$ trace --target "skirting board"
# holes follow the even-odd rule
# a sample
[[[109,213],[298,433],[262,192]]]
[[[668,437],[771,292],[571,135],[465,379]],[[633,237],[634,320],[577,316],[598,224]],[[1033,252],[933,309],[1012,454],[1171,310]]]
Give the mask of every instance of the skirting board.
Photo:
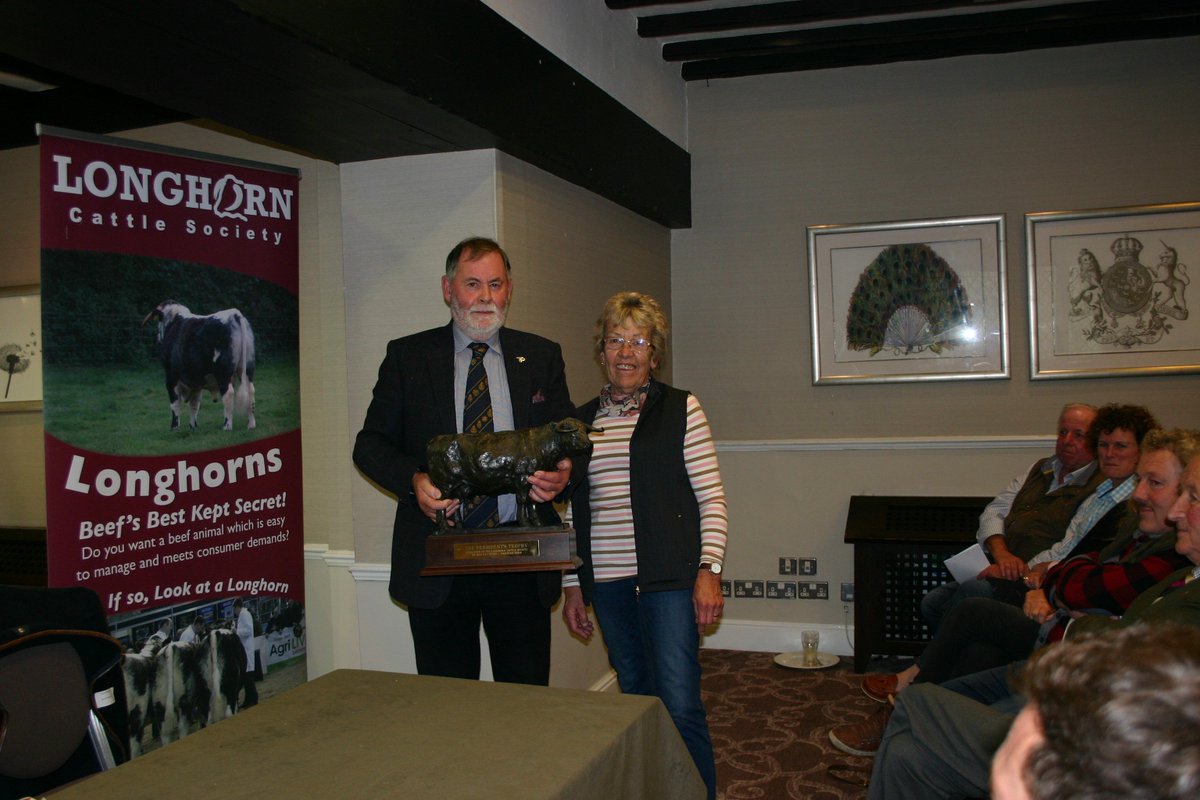
[[[702,639],[701,646],[705,648],[768,652],[794,652],[800,650],[801,630],[817,630],[820,635],[819,649],[823,652],[844,656],[853,656],[853,626],[847,627],[839,625],[752,621],[741,621],[733,619],[724,619],[715,631]]]
[[[305,547],[309,662],[311,678],[333,669],[345,667],[415,672],[403,609],[388,600],[386,590],[390,565],[359,563],[351,551],[331,551],[320,544]],[[702,639],[701,647],[766,652],[794,652],[800,649],[801,630],[817,630],[821,635],[821,651],[849,657],[853,652],[853,628],[837,625],[724,619],[714,631]],[[605,674],[583,680],[578,687],[599,691],[616,691],[615,675],[608,669]]]

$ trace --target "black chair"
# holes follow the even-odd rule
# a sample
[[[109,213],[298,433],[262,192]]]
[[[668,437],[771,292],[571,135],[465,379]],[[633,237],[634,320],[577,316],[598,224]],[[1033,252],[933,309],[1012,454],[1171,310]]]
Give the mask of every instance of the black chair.
[[[86,589],[40,589],[0,586],[0,689],[0,722],[0,798],[39,794],[67,782],[110,767],[128,758],[128,728],[123,676],[119,668],[124,650],[120,642],[109,635],[98,596]],[[6,624],[21,616],[31,621],[14,625]]]

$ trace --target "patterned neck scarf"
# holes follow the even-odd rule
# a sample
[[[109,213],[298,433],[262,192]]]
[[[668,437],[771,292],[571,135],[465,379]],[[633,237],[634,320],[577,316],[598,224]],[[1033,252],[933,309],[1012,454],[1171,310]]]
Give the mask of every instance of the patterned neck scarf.
[[[623,396],[614,392],[611,384],[606,384],[601,390],[600,395],[599,416],[615,417],[620,416],[632,416],[638,413],[647,396],[649,387],[649,380],[644,385],[630,395]]]

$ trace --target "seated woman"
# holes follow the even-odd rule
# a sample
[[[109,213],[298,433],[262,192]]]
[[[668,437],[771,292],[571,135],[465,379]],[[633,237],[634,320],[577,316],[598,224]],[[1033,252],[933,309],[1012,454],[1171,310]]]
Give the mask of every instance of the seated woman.
[[[985,599],[969,599],[952,611],[942,632],[926,648],[917,681],[938,683],[1027,658],[1038,644],[1060,639],[1068,621],[1089,614],[1122,615],[1137,596],[1188,562],[1175,548],[1176,532],[1167,514],[1179,496],[1183,468],[1200,450],[1200,439],[1195,432],[1177,429],[1151,431],[1143,442],[1137,473],[1139,481],[1131,501],[1137,509],[1136,526],[1102,552],[1078,555],[1048,570],[1043,588],[1028,592],[1024,609]]]
[[[987,794],[989,764],[1012,724],[1013,714],[967,697],[942,685],[921,683],[900,694],[874,762],[867,800],[898,797],[943,798],[979,797]],[[1178,531],[1175,550],[1191,562],[1137,596],[1120,618],[1098,613],[1077,619],[1068,626],[1065,641],[1107,629],[1176,624],[1200,627],[1200,457],[1192,457],[1181,481],[1181,492],[1167,515]],[[1158,717],[1185,733],[1189,754],[1180,762],[1169,746],[1160,748],[1160,737],[1143,729],[1138,739],[1146,757],[1140,764],[1142,790],[1123,794],[1115,783],[1113,797],[1194,797],[1195,780],[1178,787],[1183,793],[1160,790],[1157,775],[1174,771],[1181,764],[1194,773],[1196,769],[1195,708],[1186,704]],[[1158,686],[1155,676],[1140,669],[1125,672],[1127,679],[1120,684],[1135,692],[1139,685]],[[1066,680],[1087,692],[1093,692],[1091,677],[1068,670]],[[1094,796],[1082,790],[1062,797]],[[1098,730],[1104,737],[1116,737],[1115,731]],[[1143,699],[1135,696],[1133,705],[1141,705]],[[1051,652],[1062,645],[1050,645]]]
[[[1100,471],[1106,477],[1092,495],[1080,505],[1060,542],[1029,560],[1030,569],[1019,584],[1027,589],[1038,588],[1046,570],[1054,563],[1075,553],[1101,549],[1110,542],[1121,522],[1118,518],[1106,541],[1098,541],[1092,532],[1105,520],[1111,521],[1128,511],[1125,502],[1132,494],[1137,484],[1136,470],[1141,442],[1149,431],[1158,427],[1156,419],[1142,406],[1109,404],[1100,409],[1091,426],[1088,434],[1091,447],[1098,457]],[[923,653],[913,665],[897,674],[866,676],[862,683],[863,692],[881,703],[911,683],[920,672],[924,658]],[[1021,606],[1023,597],[1002,592],[997,598]]]
[[[1028,657],[1042,634],[1041,627],[1046,624],[1045,638],[1051,638],[1059,618],[1057,608],[1067,612],[1105,609],[1118,614],[1140,593],[1182,564],[1182,557],[1174,551],[1174,536],[1166,515],[1178,495],[1179,481],[1185,462],[1200,449],[1200,440],[1194,432],[1178,430],[1166,432],[1157,430],[1142,436],[1144,453],[1132,478],[1136,484],[1132,504],[1136,512],[1121,538],[1101,551],[1084,554],[1056,565],[1046,572],[1046,591],[1034,594],[1023,609],[992,599],[970,598],[957,605],[922,654],[919,663],[897,676],[877,676],[881,678],[907,678],[902,685],[887,686],[888,695],[895,695],[912,681],[940,682]],[[890,705],[866,721],[834,728],[829,734],[831,742],[840,749],[859,755],[869,755],[877,749],[891,710]],[[1054,597],[1055,610],[1042,603],[1047,596]]]
[[[1101,465],[1093,479],[1103,479],[1077,508],[1058,541],[1030,556],[1021,568],[1023,572],[1014,574],[1014,563],[1003,563],[1003,558],[982,571],[976,579],[934,589],[921,600],[922,613],[934,634],[944,617],[959,602],[970,597],[990,597],[1021,607],[1025,593],[1031,587],[1036,588],[1048,567],[1074,553],[1100,549],[1114,539],[1126,508],[1123,502],[1132,492],[1130,474],[1137,459],[1137,444],[1125,450],[1124,474],[1114,474],[1123,465],[1112,462],[1118,457],[1123,443],[1118,441],[1110,449],[1109,469],[1104,468],[1104,456],[1098,453]],[[1099,410],[1088,430],[1088,449],[1097,453],[1101,434],[1121,430],[1131,433],[1139,446],[1144,433],[1159,426],[1151,414],[1140,406],[1110,404]],[[989,548],[996,543],[988,539]]]

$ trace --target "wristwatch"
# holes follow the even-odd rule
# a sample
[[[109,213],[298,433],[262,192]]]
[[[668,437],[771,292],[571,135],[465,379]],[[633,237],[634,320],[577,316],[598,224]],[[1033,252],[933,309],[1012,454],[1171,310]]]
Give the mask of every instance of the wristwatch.
[[[702,562],[699,567],[702,570],[708,570],[716,575],[720,575],[722,571],[722,565],[718,563]]]

